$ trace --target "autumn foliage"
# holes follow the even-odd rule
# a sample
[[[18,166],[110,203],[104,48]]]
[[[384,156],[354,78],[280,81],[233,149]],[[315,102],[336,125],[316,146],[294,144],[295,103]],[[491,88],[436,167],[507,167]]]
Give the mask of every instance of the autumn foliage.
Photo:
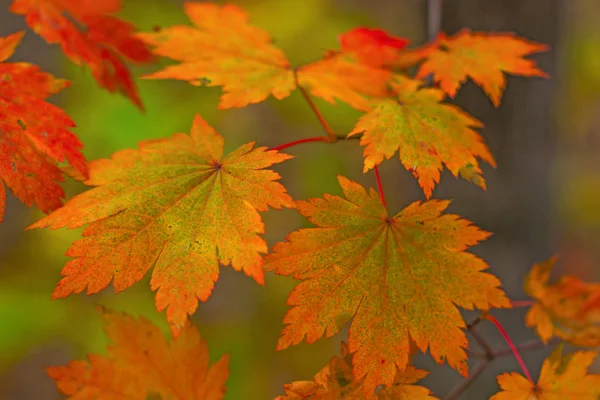
[[[311,63],[293,67],[266,31],[252,24],[243,9],[231,4],[187,2],[183,8],[191,23],[143,32],[116,16],[121,1],[13,0],[9,10],[24,17],[30,29],[51,44],[58,44],[70,60],[88,67],[100,87],[124,95],[142,110],[144,106],[127,63],[149,64],[161,56],[173,64],[145,75],[143,79],[177,79],[200,87],[221,86],[219,109],[243,107],[273,98],[282,100],[299,90],[324,127],[325,135],[290,142],[270,149],[251,141],[224,155],[225,139],[197,114],[188,133],[174,133],[170,138],[140,142],[138,148],[117,151],[111,158],[85,162],[71,117],[45,99],[69,86],[69,81],[53,77],[31,64],[8,61],[24,33],[18,32],[0,40],[0,218],[4,214],[5,186],[23,202],[49,214],[27,228],[85,228],[67,252],[68,260],[52,296],[54,300],[78,293],[96,294],[111,284],[120,293],[151,273],[150,289],[155,292],[156,309],[165,312],[173,338],[169,341],[148,321],[101,308],[111,345],[106,356],[89,355],[88,360],[46,370],[60,390],[72,399],[146,398],[157,394],[166,399],[220,399],[225,395],[228,355],[209,367],[207,346],[188,319],[210,296],[222,266],[230,266],[264,286],[264,272],[293,277],[298,283],[288,297],[289,306],[277,350],[334,335],[349,324],[348,345],[310,380],[286,384],[279,399],[437,399],[429,389],[417,383],[429,373],[411,366],[411,355],[420,350],[468,377],[467,333],[488,319],[497,325],[523,367],[524,376],[513,371],[499,376],[496,400],[596,399],[600,392],[600,376],[587,372],[596,352],[581,350],[563,357],[558,350],[544,362],[539,380],[535,383],[511,340],[492,316],[493,309],[513,307],[487,263],[468,250],[491,235],[463,217],[445,212],[449,200],[431,199],[444,169],[486,190],[480,162],[496,167],[496,160],[478,131],[485,124],[449,102],[468,78],[481,87],[495,106],[499,106],[508,75],[547,77],[527,55],[547,50],[547,46],[511,34],[462,31],[450,37],[442,32],[434,42],[409,49],[407,41],[375,28],[358,27],[339,35],[340,46]],[[584,348],[600,346],[600,286],[567,275],[549,284],[554,257],[532,267],[524,288],[532,299],[525,321],[547,345],[553,337]],[[329,194],[306,200],[292,199],[272,167],[293,157],[283,150],[307,142],[335,143],[339,139],[357,137],[364,152],[363,173],[374,173],[377,191],[338,175],[343,196]],[[402,206],[386,204],[377,166],[394,156],[414,175],[427,200]],[[269,251],[263,237],[265,226],[259,212],[286,207],[295,209],[315,226],[294,231]],[[350,132],[334,133],[311,98],[315,97],[334,104],[341,101],[363,113]],[[62,204],[64,193],[59,184],[67,176],[80,180],[90,188]],[[459,309],[480,310],[481,318],[467,324]],[[407,75],[407,68],[416,65],[416,74]]]

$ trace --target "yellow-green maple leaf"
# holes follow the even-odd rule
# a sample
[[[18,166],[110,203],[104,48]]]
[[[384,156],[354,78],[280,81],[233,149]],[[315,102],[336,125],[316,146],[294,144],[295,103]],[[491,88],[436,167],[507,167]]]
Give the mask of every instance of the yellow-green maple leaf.
[[[437,363],[446,361],[463,375],[467,374],[466,353],[467,340],[463,330],[465,323],[457,307],[471,308],[509,307],[510,303],[500,288],[500,281],[493,275],[483,272],[488,266],[484,261],[465,250],[490,235],[455,215],[441,213],[450,205],[448,201],[415,202],[390,218],[377,193],[371,188],[369,193],[360,185],[340,176],[338,180],[346,198],[326,194],[321,198],[296,202],[298,211],[318,227],[291,232],[288,241],[276,244],[265,260],[265,269],[301,280],[287,299],[291,307],[284,320],[285,326],[278,342],[278,349],[284,349],[301,341],[314,342],[324,334],[330,338],[353,318],[350,329],[349,346],[354,355],[354,375],[357,381],[365,377],[363,388],[365,395],[371,394],[379,384],[392,385],[398,368],[403,369],[408,365],[411,340],[423,351],[428,350]]]
[[[474,129],[483,126],[480,122],[455,106],[441,102],[446,95],[438,89],[430,88],[420,88],[422,82],[398,75],[390,84],[397,94],[397,99],[384,99],[377,102],[373,109],[360,119],[348,136],[363,133],[359,143],[364,146],[364,172],[381,163],[384,158],[389,159],[398,151],[401,162],[417,179],[427,198],[430,198],[435,184],[439,182],[441,169],[445,166],[455,177],[466,167],[471,175],[478,178],[470,180],[485,189],[485,182],[482,177],[477,157],[495,167],[495,160],[481,137]]]
[[[156,304],[159,311],[167,308],[167,318],[176,336],[187,320],[187,315],[196,311],[198,300],[207,300],[219,275],[219,264],[230,265],[236,270],[242,270],[259,283],[263,284],[262,253],[267,252],[267,245],[259,235],[264,232],[264,225],[258,211],[266,211],[269,207],[295,207],[284,187],[276,181],[281,176],[266,167],[292,157],[261,146],[252,150],[254,143],[247,143],[223,158],[224,139],[200,117],[196,116],[190,134],[176,134],[171,138],[141,142],[138,150],[127,149],[115,153],[112,158],[90,162],[90,178],[85,184],[97,186],[71,199],[64,207],[35,223],[31,227],[73,228],[89,224],[83,232],[83,238],[74,242],[66,254],[75,258],[67,263],[62,272],[64,276],[55,289],[52,298],[60,298],[86,290],[89,295],[105,288],[112,280],[116,292],[121,291],[139,281],[153,265],[151,289],[156,291]]]

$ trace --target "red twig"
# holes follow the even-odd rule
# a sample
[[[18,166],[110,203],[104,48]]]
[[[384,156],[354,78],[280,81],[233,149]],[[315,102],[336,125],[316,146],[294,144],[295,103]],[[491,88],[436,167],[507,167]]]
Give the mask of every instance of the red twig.
[[[523,308],[532,306],[535,302],[536,301],[530,300],[524,300],[522,301],[511,301],[511,304],[513,308]]]
[[[382,203],[385,209],[387,207],[382,186],[379,172],[377,164],[376,166],[375,164],[374,168],[376,179]]]
[[[328,141],[329,141],[329,137],[325,136],[321,136],[317,137],[314,137],[302,139],[283,144],[272,148],[270,149],[280,151],[286,148],[294,146],[300,144],[309,142]]]
[[[496,327],[504,338],[505,339],[527,378],[532,384],[534,384],[533,380],[526,366],[515,345],[503,327],[496,318],[488,314],[489,315],[485,315],[485,318],[492,322]]]

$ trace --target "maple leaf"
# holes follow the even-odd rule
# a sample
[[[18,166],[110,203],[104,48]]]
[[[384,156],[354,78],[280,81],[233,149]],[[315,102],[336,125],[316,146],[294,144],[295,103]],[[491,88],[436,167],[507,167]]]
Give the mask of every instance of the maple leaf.
[[[353,317],[349,335],[349,348],[354,354],[354,378],[359,380],[366,376],[363,386],[364,394],[369,396],[379,384],[393,385],[396,368],[405,369],[408,363],[411,339],[422,352],[428,349],[433,358],[440,363],[444,361],[464,375],[467,371],[465,348],[467,340],[463,331],[465,324],[456,306],[467,308],[509,307],[510,303],[505,296],[496,277],[483,271],[488,267],[484,261],[464,250],[488,237],[489,233],[483,231],[456,215],[441,213],[450,205],[448,201],[415,202],[393,217],[389,217],[377,193],[371,188],[369,193],[359,184],[338,176],[345,198],[326,194],[321,198],[295,202],[299,211],[318,227],[302,229],[289,235],[286,242],[276,244],[265,260],[265,269],[301,280],[289,296],[287,304],[292,306],[284,320],[285,326],[276,348],[283,349],[300,342],[305,336],[308,343],[316,341],[325,333],[328,338],[334,335]]]
[[[390,84],[397,94],[397,99],[385,99],[379,100],[373,110],[361,117],[347,137],[363,133],[359,143],[364,146],[364,172],[381,163],[384,158],[390,159],[397,150],[402,163],[417,179],[427,198],[430,198],[434,187],[439,181],[443,164],[455,177],[460,174],[485,189],[485,181],[482,177],[477,157],[495,167],[495,160],[479,134],[472,129],[483,126],[480,122],[455,106],[439,102],[445,97],[443,92],[434,88],[419,88],[423,82],[396,75]]]
[[[548,284],[552,269],[556,262],[556,256],[548,260],[534,265],[526,278],[524,286],[526,293],[536,299],[536,303],[529,309],[526,315],[526,325],[535,328],[538,335],[546,343],[554,336],[579,346],[590,347],[600,346],[600,307],[597,306],[596,302],[600,293],[600,284],[583,282],[579,278],[572,276],[563,276],[554,284]]]
[[[505,373],[496,377],[502,391],[492,396],[489,400],[597,400],[600,395],[600,374],[588,374],[588,370],[598,353],[589,351],[579,351],[561,358],[562,344],[544,361],[538,382],[535,384],[518,373]]]
[[[209,366],[209,355],[206,343],[201,337],[196,327],[192,326],[184,328],[180,336],[168,343],[158,328],[145,318],[141,317],[137,319],[129,315],[100,308],[105,324],[106,334],[113,344],[109,346],[107,356],[89,354],[87,360],[73,360],[66,366],[53,366],[46,369],[49,376],[54,379],[59,390],[73,400],[95,399],[100,400],[117,399],[146,400],[151,394],[159,394],[162,399],[199,400],[221,400],[225,394],[225,383],[229,374],[228,368],[229,356],[225,355],[216,362]]]
[[[20,32],[0,39],[0,106],[0,222],[4,217],[6,195],[4,185],[8,187],[16,197],[29,206],[35,203],[43,212],[49,212],[61,206],[64,192],[58,183],[64,180],[62,171],[58,164],[67,162],[78,175],[87,176],[88,171],[85,159],[80,151],[83,146],[79,140],[70,130],[76,125],[63,110],[45,101],[47,97],[69,86],[69,82],[40,71],[37,66],[26,63],[8,63],[4,61],[11,56],[18,45],[24,33]]]
[[[156,303],[159,312],[167,307],[167,318],[175,336],[197,307],[198,300],[207,301],[219,275],[219,264],[230,265],[237,271],[241,270],[263,285],[262,253],[267,252],[267,245],[259,235],[264,232],[264,225],[257,211],[266,211],[269,207],[295,207],[284,187],[276,181],[280,176],[266,167],[293,157],[264,147],[252,149],[254,143],[247,143],[223,158],[224,139],[197,114],[189,134],[176,134],[171,138],[141,142],[138,150],[127,149],[115,153],[112,158],[90,162],[90,178],[85,184],[97,186],[73,198],[60,209],[29,227],[72,228],[90,224],[83,232],[83,238],[74,242],[66,254],[76,258],[68,262],[62,272],[64,277],[55,288],[52,298],[62,298],[72,293],[80,293],[87,287],[87,294],[97,293],[112,281],[116,292],[122,291],[142,278],[153,265],[151,288],[157,290]]]
[[[312,95],[334,104],[336,98],[359,110],[367,111],[371,109],[371,97],[378,97],[390,95],[388,84],[393,74],[388,70],[358,62],[354,55],[343,53],[328,52],[324,59],[300,67],[297,71],[299,85],[308,89]]]
[[[26,16],[26,23],[49,44],[59,44],[66,56],[78,65],[87,64],[99,86],[111,92],[120,91],[138,107],[144,109],[132,76],[122,59],[141,64],[151,63],[154,58],[144,43],[134,36],[134,27],[129,23],[110,15],[120,11],[120,0],[14,0],[10,8],[13,13]]]
[[[502,93],[506,85],[506,79],[503,72],[509,73],[514,75],[548,77],[546,73],[537,68],[534,61],[522,58],[532,53],[548,51],[547,45],[534,42],[518,37],[511,33],[489,33],[477,32],[473,33],[468,29],[464,29],[451,37],[447,37],[444,33],[440,33],[434,45],[427,45],[419,55],[426,57],[415,77],[420,78],[433,74],[435,82],[439,84],[441,89],[451,97],[455,96],[459,87],[469,77],[485,91],[495,106],[499,106]]]
[[[380,66],[386,66],[394,62],[400,50],[404,48],[409,42],[407,39],[392,36],[380,29],[375,29],[363,27],[357,27],[341,34],[339,39],[342,51],[354,53],[361,63],[377,67]]]
[[[154,47],[153,52],[158,55],[182,62],[144,77],[152,79],[180,79],[198,86],[223,86],[223,93],[219,105],[220,109],[245,106],[263,101],[271,94],[278,99],[286,98],[295,88],[294,75],[283,52],[272,45],[269,34],[260,28],[249,25],[246,13],[237,6],[230,4],[222,6],[212,3],[185,2],[185,12],[196,27],[182,26],[174,26],[162,29],[159,33],[142,33],[137,36]]]
[[[284,385],[286,395],[278,397],[274,400],[291,400],[302,399],[325,400],[329,399],[362,400],[366,398],[362,390],[362,381],[355,380],[352,374],[352,357],[346,343],[342,341],[341,350],[342,357],[334,356],[328,364],[314,377],[313,381],[300,381]],[[392,387],[383,387],[374,398],[382,400],[390,399],[399,400],[436,400],[437,398],[431,395],[431,391],[423,386],[412,385],[427,375],[427,371],[416,369],[413,365],[402,371],[398,370]]]

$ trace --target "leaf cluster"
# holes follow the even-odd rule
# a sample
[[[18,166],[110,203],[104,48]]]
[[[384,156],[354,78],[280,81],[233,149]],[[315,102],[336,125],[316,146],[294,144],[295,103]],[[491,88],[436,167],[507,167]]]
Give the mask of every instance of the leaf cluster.
[[[44,99],[68,86],[68,82],[42,72],[32,64],[7,62],[22,37],[22,32],[0,39],[0,180],[0,220],[4,211],[4,184],[25,203],[51,213],[28,228],[86,227],[66,253],[70,256],[52,296],[57,299],[79,292],[96,293],[112,284],[116,292],[124,291],[150,272],[157,310],[165,311],[174,339],[169,343],[149,321],[101,309],[112,344],[106,356],[90,355],[87,360],[47,369],[61,391],[72,398],[140,398],[155,394],[167,399],[219,399],[225,394],[228,355],[209,367],[207,347],[188,318],[210,296],[222,266],[230,266],[263,284],[265,270],[300,281],[288,297],[289,309],[277,347],[281,350],[305,340],[310,343],[350,325],[348,344],[310,381],[292,382],[278,399],[436,399],[429,389],[415,384],[428,373],[410,366],[411,356],[418,350],[468,376],[468,331],[493,359],[493,354],[458,309],[478,309],[499,328],[520,362],[518,349],[490,313],[492,309],[513,307],[486,262],[467,250],[491,235],[458,215],[444,213],[450,202],[431,198],[444,168],[485,190],[480,161],[496,166],[496,161],[478,131],[484,124],[448,101],[468,78],[481,86],[494,105],[499,106],[507,74],[546,77],[527,56],[548,47],[507,33],[460,32],[452,37],[442,33],[434,41],[418,48],[407,48],[408,41],[377,29],[358,27],[340,35],[340,48],[327,51],[321,60],[293,67],[265,30],[251,24],[246,13],[238,5],[189,2],[183,7],[191,23],[139,34],[131,24],[116,17],[121,1],[13,0],[10,11],[23,15],[31,29],[51,44],[58,44],[71,61],[88,66],[100,86],[112,92],[119,91],[143,109],[133,78],[124,61],[149,64],[158,57],[170,58],[175,63],[143,78],[184,80],[195,86],[220,86],[223,91],[218,108],[244,107],[273,97],[281,101],[298,89],[322,123],[326,135],[294,141],[269,149],[249,142],[224,155],[225,139],[197,114],[188,133],[176,133],[168,139],[142,141],[137,148],[120,150],[109,158],[85,162],[70,116]],[[378,191],[338,175],[343,196],[329,195],[306,200],[292,199],[272,166],[293,158],[281,150],[306,142],[334,143],[338,140],[311,98],[315,97],[331,103],[341,101],[364,113],[345,137],[359,135],[364,157],[363,172],[374,170]],[[600,286],[568,276],[548,285],[553,259],[533,267],[524,288],[532,298],[526,320],[546,344],[553,336],[584,348],[599,346]],[[493,399],[591,399],[600,394],[600,377],[586,371],[597,353],[584,350],[563,358],[557,351],[544,364],[537,384],[522,363],[526,377],[511,372],[497,377],[501,390]],[[417,180],[428,201],[415,201],[393,215],[388,210],[377,166],[396,155]],[[269,251],[263,238],[265,228],[260,212],[283,207],[295,209],[315,226],[293,232]],[[91,188],[61,204],[64,193],[58,184],[66,175],[83,181]],[[407,68],[418,64],[416,75],[407,75]],[[431,74],[435,85],[428,87],[423,79]]]

